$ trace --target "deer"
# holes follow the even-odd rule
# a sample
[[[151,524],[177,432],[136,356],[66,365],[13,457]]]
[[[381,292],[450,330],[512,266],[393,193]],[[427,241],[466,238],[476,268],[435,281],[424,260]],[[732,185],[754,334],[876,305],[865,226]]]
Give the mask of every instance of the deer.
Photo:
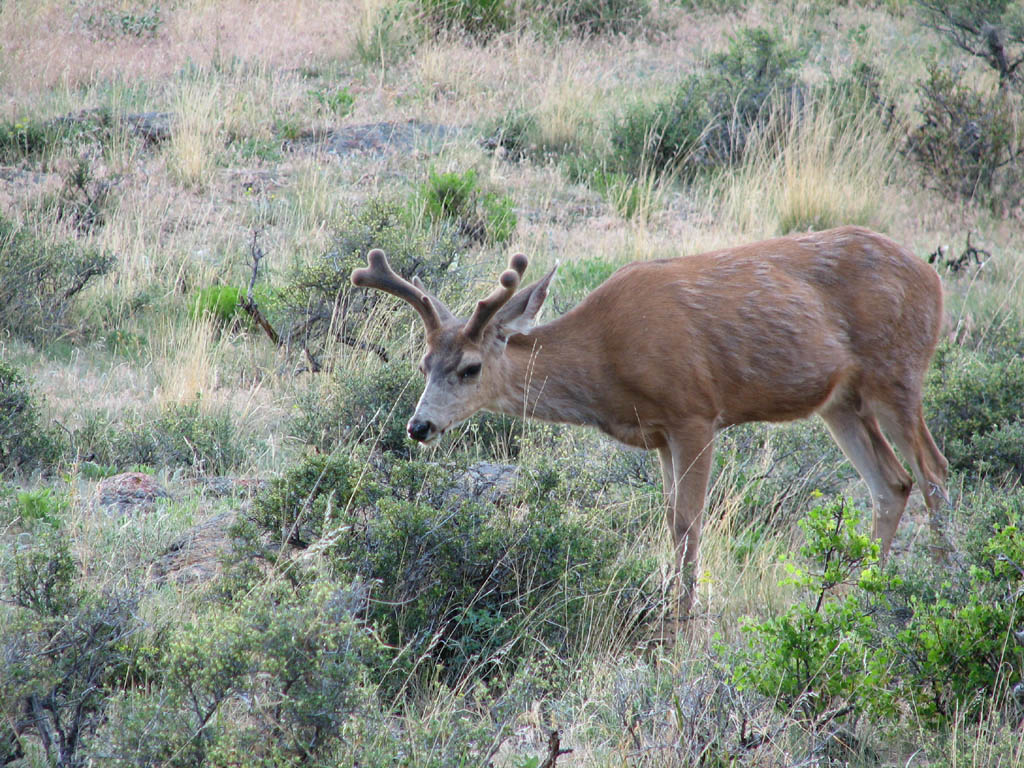
[[[818,414],[871,493],[874,535],[885,562],[915,479],[922,491],[934,540],[941,540],[948,465],[924,421],[921,389],[943,325],[943,292],[936,270],[891,239],[866,228],[847,226],[825,231],[787,236],[707,253],[632,263],[620,268],[568,312],[542,325],[537,322],[556,269],[518,291],[529,261],[524,254],[513,254],[492,293],[477,303],[469,319],[459,319],[415,277],[409,282],[392,271],[381,249],[368,252],[367,267],[352,271],[352,284],[387,292],[409,303],[423,319],[426,349],[419,366],[426,385],[406,428],[411,439],[427,445],[481,409],[553,422],[592,426],[628,446],[659,452],[666,517],[674,549],[673,579],[680,622],[690,618],[706,494],[716,433],[729,426],[755,421],[784,422]],[[892,443],[910,465],[914,478],[895,455]]]

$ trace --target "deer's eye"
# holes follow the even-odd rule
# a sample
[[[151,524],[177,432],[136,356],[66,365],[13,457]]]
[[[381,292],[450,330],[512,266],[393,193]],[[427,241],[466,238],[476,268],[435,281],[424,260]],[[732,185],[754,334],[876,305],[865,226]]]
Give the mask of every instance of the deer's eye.
[[[479,375],[481,368],[481,363],[475,363],[467,366],[458,372],[460,379],[464,381],[472,379]]]

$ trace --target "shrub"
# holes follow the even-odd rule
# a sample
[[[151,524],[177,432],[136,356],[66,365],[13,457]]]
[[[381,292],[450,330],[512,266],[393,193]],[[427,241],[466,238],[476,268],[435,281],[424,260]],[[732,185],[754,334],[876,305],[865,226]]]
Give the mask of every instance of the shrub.
[[[290,423],[290,435],[320,452],[329,453],[356,443],[364,443],[405,458],[412,455],[415,445],[407,436],[406,425],[414,410],[422,388],[421,377],[411,363],[393,361],[367,373],[352,371],[334,374],[329,380],[311,388],[298,399],[296,412]],[[509,416],[484,412],[474,416],[457,438],[461,447],[475,449],[488,456],[500,455],[517,456],[520,446],[519,420]]]
[[[516,3],[509,0],[415,0],[411,9],[431,34],[452,33],[464,34],[480,41],[486,41],[497,35],[527,23],[554,30],[557,34],[582,36],[639,32],[650,13],[651,7],[649,0],[562,0],[553,4],[530,0],[524,3]]]
[[[1021,142],[1010,101],[1001,93],[985,94],[964,82],[962,70],[948,71],[932,63],[927,78],[918,84],[922,123],[909,136],[909,150],[938,190],[950,198],[976,198],[998,205],[1004,202],[1012,205],[1019,199],[1024,188],[1024,173],[1019,166]]]
[[[0,217],[0,325],[14,334],[35,342],[51,338],[63,330],[64,319],[74,300],[92,278],[107,274],[114,267],[114,258],[108,254],[90,249],[84,249],[72,241],[48,242]]]
[[[322,452],[330,452],[344,445],[360,441],[378,445],[380,449],[404,456],[410,455],[412,444],[407,437],[406,424],[414,409],[420,392],[419,375],[411,364],[403,362],[390,362],[369,373],[348,372],[336,374],[327,382],[308,391],[297,403],[298,409],[290,424],[292,436]]]
[[[594,527],[554,502],[543,472],[525,491],[530,502],[514,510],[484,502],[469,502],[453,490],[456,483],[451,468],[389,458],[362,465],[345,458],[313,456],[289,472],[258,500],[248,524],[238,528],[252,543],[262,530],[271,536],[271,560],[275,541],[292,541],[306,546],[315,541],[342,578],[369,585],[371,592],[364,617],[397,652],[388,674],[387,687],[403,684],[410,673],[454,682],[476,673],[487,677],[513,668],[538,644],[562,653],[571,649],[592,629],[588,625],[594,611],[614,611],[613,626],[629,632],[656,603],[655,588],[646,582],[651,564],[634,559],[621,560],[618,536]],[[243,565],[251,555],[240,552]]]
[[[342,222],[334,235],[330,250],[307,265],[296,268],[276,295],[273,309],[282,316],[281,338],[287,345],[307,349],[316,358],[332,340],[371,350],[386,358],[386,351],[375,343],[382,334],[378,331],[365,339],[365,325],[379,307],[399,318],[398,327],[419,319],[407,307],[378,291],[353,289],[350,278],[352,270],[366,265],[366,254],[373,248],[383,248],[393,269],[406,278],[418,277],[444,300],[458,297],[459,282],[452,280],[449,270],[456,266],[459,250],[455,233],[444,226],[425,232],[402,204],[381,198],[374,198]],[[384,324],[385,334],[390,325]]]
[[[21,372],[12,365],[0,360],[0,476],[48,467],[58,460],[60,453],[60,442],[57,433],[44,424],[39,406]]]
[[[639,177],[653,171],[660,173],[678,171],[687,179],[704,171],[732,164],[741,158],[750,134],[768,119],[768,104],[774,98],[780,103],[789,103],[787,96],[798,89],[797,74],[806,54],[784,44],[777,34],[762,28],[747,28],[730,39],[728,50],[713,56],[705,72],[689,75],[665,98],[652,104],[636,103],[612,127],[613,155],[606,164],[609,170],[622,170]]]
[[[1024,359],[1015,354],[991,355],[946,344],[940,346],[926,381],[925,396],[926,418],[952,468],[979,474],[999,474],[1015,471],[1020,478],[1024,451],[1024,416],[1019,405],[1024,401]]]
[[[752,688],[774,699],[777,707],[800,716],[815,728],[844,712],[857,714],[866,706],[864,691],[877,687],[885,668],[874,647],[876,627],[871,615],[863,611],[858,594],[838,595],[834,590],[841,585],[858,586],[869,593],[877,589],[878,571],[872,567],[878,556],[878,544],[856,530],[862,514],[842,501],[813,509],[800,523],[807,539],[800,551],[808,566],[789,565],[790,581],[804,593],[805,599],[778,616],[759,623],[748,623],[743,627],[750,637],[747,647],[735,659],[734,678],[740,687]]]
[[[0,622],[0,645],[4,650],[5,663],[0,668],[0,715],[9,733],[0,732],[8,752],[17,757],[29,753],[29,744],[52,765],[73,768],[86,765],[91,740],[104,721],[107,699],[122,679],[118,672],[124,669],[130,653],[129,637],[140,628],[134,596],[113,590],[99,595],[81,586],[81,575],[72,558],[66,533],[50,531],[36,536],[31,545],[16,552],[5,564],[7,571],[0,583],[0,600],[5,606],[4,621]]]
[[[352,717],[362,715],[373,699],[367,671],[379,652],[378,644],[353,615],[363,599],[361,592],[334,587],[324,579],[318,586],[298,591],[280,585],[267,587],[235,605],[217,607],[173,630],[151,662],[151,674],[161,685],[127,692],[114,706],[109,730],[116,745],[114,764],[130,766],[189,766],[203,764],[242,764],[252,766],[307,765],[337,749]]]
[[[89,456],[106,471],[112,466],[124,471],[133,466],[170,467],[186,467],[198,473],[217,475],[232,471],[243,465],[252,446],[252,438],[238,429],[231,413],[206,413],[197,401],[188,404],[170,405],[157,418],[147,419],[134,416],[118,425],[99,413],[86,414],[83,425],[73,434],[78,455]]]
[[[916,4],[921,11],[925,23],[948,37],[953,44],[967,53],[982,60],[998,74],[1000,87],[1007,88],[1020,81],[1016,70],[1024,59],[1024,8],[1012,0],[917,0]]]
[[[480,189],[476,171],[469,169],[463,173],[453,172],[438,173],[432,170],[428,173],[428,180],[420,189],[419,194],[426,216],[435,223],[442,222],[454,225],[459,232],[472,243],[503,243],[508,241],[514,232],[517,223],[511,198]]]
[[[1024,581],[1024,536],[1021,531],[1023,505],[1019,489],[1007,504],[989,489],[968,502],[973,509],[963,509],[969,535],[961,538],[968,567],[938,569],[932,561],[920,568],[911,557],[897,561],[899,569],[880,572],[874,565],[878,544],[855,530],[858,514],[840,503],[814,510],[802,524],[808,539],[801,552],[811,565],[808,569],[791,566],[792,580],[809,599],[775,617],[744,627],[751,636],[747,647],[732,658],[736,683],[773,697],[779,707],[799,712],[814,726],[826,725],[833,718],[866,714],[874,718],[890,718],[906,712],[920,725],[939,730],[993,715],[1012,706],[1010,692],[1021,680],[1024,651],[1013,635],[1019,623]],[[848,585],[842,593],[832,591],[838,584]]]

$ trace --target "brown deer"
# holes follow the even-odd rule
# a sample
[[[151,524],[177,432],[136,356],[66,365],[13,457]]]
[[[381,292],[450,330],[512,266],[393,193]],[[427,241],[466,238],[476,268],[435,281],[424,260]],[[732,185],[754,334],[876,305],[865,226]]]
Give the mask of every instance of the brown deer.
[[[627,445],[659,451],[669,527],[674,541],[681,613],[688,616],[715,433],[726,426],[753,421],[787,421],[819,412],[842,450],[869,486],[874,506],[873,533],[886,557],[913,483],[883,434],[883,429],[911,466],[924,495],[934,533],[939,534],[948,465],[923,421],[921,387],[942,326],[942,289],[936,271],[889,238],[860,227],[845,227],[822,232],[785,237],[693,256],[629,264],[620,269],[568,313],[544,325],[534,326],[555,270],[516,293],[528,262],[524,255],[513,255],[496,291],[479,302],[468,321],[457,318],[415,278],[411,284],[393,272],[380,249],[368,253],[369,267],[353,271],[353,284],[385,291],[408,301],[420,315],[426,328],[426,353],[419,367],[427,383],[407,428],[411,438],[427,444],[480,409],[573,424],[592,425]]]

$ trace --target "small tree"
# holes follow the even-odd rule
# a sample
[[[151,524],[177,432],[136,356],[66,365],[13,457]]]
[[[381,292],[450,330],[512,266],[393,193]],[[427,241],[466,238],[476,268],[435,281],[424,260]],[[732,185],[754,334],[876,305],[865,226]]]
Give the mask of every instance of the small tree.
[[[917,0],[927,25],[945,34],[958,48],[984,61],[999,74],[999,90],[1005,90],[1012,83],[1021,84],[1021,66],[1024,62],[1024,6],[1017,0]]]

